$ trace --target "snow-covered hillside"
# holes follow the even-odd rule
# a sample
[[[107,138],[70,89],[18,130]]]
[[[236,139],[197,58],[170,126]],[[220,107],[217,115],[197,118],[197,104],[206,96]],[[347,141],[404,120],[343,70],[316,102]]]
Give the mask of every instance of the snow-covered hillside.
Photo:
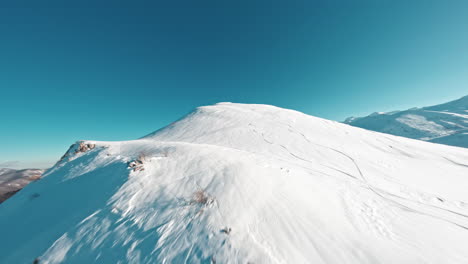
[[[457,100],[435,106],[419,108],[414,108],[404,111],[396,111],[387,113],[379,112],[374,113],[368,116],[359,118],[353,117],[348,118],[344,122],[351,125],[375,131],[406,137],[428,141],[443,144],[468,148],[468,95]]]
[[[29,169],[17,170],[6,168],[0,168],[0,203],[1,203],[19,191],[25,186],[31,182],[40,179],[41,175],[44,171],[40,169]]]
[[[223,103],[212,106],[202,107],[167,127],[138,140],[122,142],[83,141],[73,145],[60,162],[46,173],[43,179],[31,184],[0,206],[0,263],[186,263],[357,263],[468,263],[468,149],[440,145],[373,132],[271,106]]]

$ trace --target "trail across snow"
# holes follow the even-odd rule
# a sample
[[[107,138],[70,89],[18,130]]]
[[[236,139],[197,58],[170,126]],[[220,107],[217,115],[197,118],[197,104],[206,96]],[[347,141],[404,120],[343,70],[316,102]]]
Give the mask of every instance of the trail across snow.
[[[36,258],[39,263],[315,263],[468,263],[468,150],[382,134],[272,106],[222,103],[212,106],[201,107],[177,122],[138,140],[122,142],[83,142],[94,147],[79,151],[79,144],[74,145],[59,163],[46,173],[43,179],[33,183],[0,206],[0,263],[32,263]]]

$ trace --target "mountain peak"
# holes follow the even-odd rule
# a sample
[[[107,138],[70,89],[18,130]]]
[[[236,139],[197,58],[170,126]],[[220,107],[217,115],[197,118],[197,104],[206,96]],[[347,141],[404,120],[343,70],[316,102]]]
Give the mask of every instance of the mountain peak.
[[[290,110],[264,105],[222,103],[200,108],[176,122],[139,140],[116,142],[80,141],[70,149],[64,159],[46,173],[41,180],[33,183],[0,206],[0,233],[9,241],[0,248],[0,263],[29,263],[36,260],[40,263],[271,263],[409,263],[436,261],[454,263],[468,257],[465,246],[468,242],[468,197],[467,192],[468,154],[466,150],[372,132]]]
[[[428,107],[423,108],[429,110],[439,111],[450,112],[465,114],[467,114],[468,108],[468,95],[446,103]]]

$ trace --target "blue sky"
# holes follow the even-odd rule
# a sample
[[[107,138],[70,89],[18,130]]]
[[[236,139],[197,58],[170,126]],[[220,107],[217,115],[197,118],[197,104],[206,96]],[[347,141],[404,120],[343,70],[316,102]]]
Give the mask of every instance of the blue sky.
[[[198,106],[224,101],[248,103],[265,103],[298,110],[309,114],[340,121],[349,116],[442,103],[468,94],[468,1],[394,0],[265,1],[251,0],[227,1],[217,0],[195,1],[79,1],[21,1],[0,2],[0,166],[19,167],[43,167],[59,158],[71,143],[81,139],[106,140],[126,140],[138,138],[179,118]]]

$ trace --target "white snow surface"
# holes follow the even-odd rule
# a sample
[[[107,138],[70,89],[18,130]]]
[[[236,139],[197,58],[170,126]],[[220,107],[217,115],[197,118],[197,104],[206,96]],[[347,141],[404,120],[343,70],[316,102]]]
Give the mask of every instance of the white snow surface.
[[[447,103],[434,106],[419,108],[414,108],[404,111],[396,111],[385,113],[381,112],[372,114],[365,117],[353,117],[347,118],[344,122],[351,125],[375,131],[401,136],[443,144],[468,148],[468,95],[459,99]]]
[[[19,193],[0,205],[0,263],[48,263],[337,263],[373,264],[378,263],[468,263],[468,149],[441,145],[374,132],[272,106],[222,103],[211,106],[201,107],[177,122],[138,140],[121,142],[85,141],[97,146],[85,152],[75,153],[77,145],[40,180],[29,185]],[[129,168],[128,163],[140,158],[143,170]]]

